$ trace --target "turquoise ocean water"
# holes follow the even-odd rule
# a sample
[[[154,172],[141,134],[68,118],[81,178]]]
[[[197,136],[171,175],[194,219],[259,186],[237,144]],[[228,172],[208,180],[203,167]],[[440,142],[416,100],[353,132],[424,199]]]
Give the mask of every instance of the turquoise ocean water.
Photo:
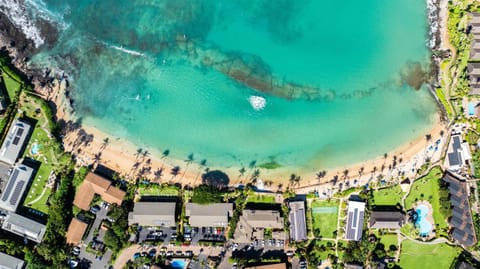
[[[161,151],[168,148],[173,156],[183,160],[192,152],[196,159],[206,159],[209,165],[226,167],[246,165],[253,160],[261,163],[273,158],[282,165],[316,169],[344,165],[380,155],[426,133],[433,123],[436,106],[426,89],[414,90],[400,80],[400,72],[412,61],[428,67],[430,53],[426,45],[428,28],[426,2],[422,0],[349,0],[341,1],[321,0],[235,0],[229,1],[207,0],[105,0],[101,1],[29,0],[27,6],[36,5],[45,14],[61,24],[59,40],[53,47],[43,48],[32,60],[33,64],[56,66],[70,74],[75,111],[85,124],[93,125],[110,134],[130,140],[141,147]],[[249,62],[248,72],[267,74],[270,80],[282,84],[288,82],[329,92],[329,98],[283,98],[253,89],[236,77],[226,73]],[[255,110],[248,100],[252,95],[264,97],[266,104],[262,110]],[[207,60],[217,63],[228,63],[228,67],[210,64]]]

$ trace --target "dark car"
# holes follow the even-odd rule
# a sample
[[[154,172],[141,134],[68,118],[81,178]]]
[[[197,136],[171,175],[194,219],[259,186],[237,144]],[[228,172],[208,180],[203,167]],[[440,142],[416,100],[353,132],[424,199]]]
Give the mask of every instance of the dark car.
[[[97,205],[95,205],[90,208],[90,212],[94,214],[98,214],[97,213],[100,209],[101,208]]]

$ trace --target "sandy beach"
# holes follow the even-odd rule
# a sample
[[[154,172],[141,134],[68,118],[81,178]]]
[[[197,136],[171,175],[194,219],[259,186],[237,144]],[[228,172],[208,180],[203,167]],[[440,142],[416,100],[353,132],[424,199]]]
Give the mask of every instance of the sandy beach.
[[[162,157],[162,153],[146,148],[139,152],[139,147],[129,142],[105,133],[92,126],[85,125],[80,127],[66,128],[63,140],[65,150],[73,154],[78,165],[90,165],[95,166],[99,164],[117,172],[122,177],[131,180],[141,177],[156,182],[176,182],[186,185],[196,185],[201,183],[201,176],[206,167],[201,165],[196,161],[190,163],[184,160],[176,160],[169,157]],[[378,179],[380,174],[385,180],[401,175],[412,177],[421,166],[427,157],[435,161],[433,152],[429,153],[425,150],[439,139],[442,143],[438,145],[438,153],[442,148],[444,138],[447,134],[445,124],[440,121],[440,115],[436,115],[436,120],[431,130],[420,137],[388,153],[386,157],[382,156],[369,160],[335,169],[312,171],[292,170],[287,167],[270,170],[266,169],[260,169],[259,182],[263,182],[264,189],[276,190],[290,187],[300,193],[315,190],[326,192],[334,191],[333,181],[351,186],[363,184]],[[57,106],[57,118],[67,122],[74,122],[75,118],[71,113],[68,100],[65,95],[65,82],[57,82],[51,91],[43,93],[46,99],[53,101]],[[215,167],[209,167],[210,170],[221,170],[229,176],[231,185],[250,183],[255,169],[247,169],[242,176],[239,171],[240,167],[231,168]],[[292,173],[300,177],[299,181],[291,186],[290,179]],[[174,166],[180,167],[180,172],[175,177],[171,172]],[[427,143],[425,135],[430,133],[431,137]],[[326,173],[318,178],[317,173],[322,171]]]

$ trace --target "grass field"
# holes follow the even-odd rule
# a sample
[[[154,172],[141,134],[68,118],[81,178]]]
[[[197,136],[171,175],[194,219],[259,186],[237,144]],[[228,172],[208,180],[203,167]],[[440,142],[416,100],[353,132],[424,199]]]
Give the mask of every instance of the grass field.
[[[44,213],[48,213],[48,208],[46,202],[51,193],[51,189],[46,186],[48,178],[52,171],[59,167],[60,160],[63,153],[54,139],[51,138],[48,129],[49,123],[45,112],[41,106],[38,100],[35,99],[22,94],[22,98],[20,102],[21,108],[28,117],[37,120],[37,124],[36,124],[31,137],[25,151],[24,156],[34,159],[41,163],[30,188],[27,193],[25,200],[24,205],[40,211]],[[32,148],[35,144],[38,149],[37,155],[32,153]]]
[[[15,80],[9,75],[5,72],[1,72],[2,77],[10,99],[11,101],[17,93],[21,86],[21,84]]]
[[[402,244],[399,265],[404,269],[429,268],[448,269],[454,260],[456,256],[458,256],[461,251],[457,248],[452,247],[443,243],[441,244],[430,245],[418,244],[409,240],[405,240]]]
[[[401,202],[401,199],[405,193],[401,190],[400,186],[396,185],[395,186],[387,188],[380,189],[373,192],[374,198],[374,204],[377,205],[396,205],[396,204]]]
[[[313,222],[313,230],[315,235],[317,236],[319,235],[326,238],[334,238],[333,232],[337,230],[337,226],[338,210],[339,204],[337,200],[332,200],[330,201],[313,201],[311,205],[312,218]]]
[[[270,195],[266,195],[250,194],[247,199],[247,202],[256,203],[276,203],[275,198],[274,196]]]
[[[449,216],[444,216],[441,212],[440,207],[441,209],[440,197],[442,194],[448,196],[448,192],[441,190],[439,184],[442,175],[442,171],[438,167],[434,167],[429,174],[415,181],[408,196],[405,201],[406,209],[410,209],[416,201],[421,200],[426,200],[430,202],[433,208],[433,215],[435,223],[439,229],[443,229],[449,227],[445,219]]]
[[[398,244],[398,239],[396,234],[385,234],[380,236],[380,241],[385,247],[385,249],[387,249],[391,246],[389,245],[393,245],[397,246]]]
[[[143,196],[178,196],[179,192],[178,187],[172,185],[168,185],[148,184],[143,184],[145,185],[140,185],[137,190],[140,195]]]

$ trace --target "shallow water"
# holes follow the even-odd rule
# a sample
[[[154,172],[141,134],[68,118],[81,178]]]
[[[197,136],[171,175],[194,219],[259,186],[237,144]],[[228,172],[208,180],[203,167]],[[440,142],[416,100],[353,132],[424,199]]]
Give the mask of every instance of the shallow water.
[[[273,158],[282,165],[316,169],[343,165],[379,155],[424,134],[432,126],[436,106],[424,87],[417,92],[402,82],[400,74],[410,62],[417,62],[424,67],[429,65],[429,52],[427,48],[427,14],[425,1],[412,0],[328,1],[301,0],[255,1],[171,0],[157,1],[153,0],[133,1],[128,0],[78,1],[43,0],[44,16],[58,23],[61,29],[60,40],[51,48],[44,48],[32,59],[32,64],[55,66],[67,71],[71,78],[75,110],[84,123],[94,125],[110,134],[128,139],[142,146],[156,150],[170,149],[172,156],[183,159],[192,152],[196,159],[207,159],[209,165],[220,166],[246,165],[255,159],[260,164]],[[259,109],[250,103],[251,96],[263,97],[266,103]],[[27,0],[28,11],[35,13],[31,3],[39,4],[41,0]],[[292,84],[296,89],[287,91]]]

